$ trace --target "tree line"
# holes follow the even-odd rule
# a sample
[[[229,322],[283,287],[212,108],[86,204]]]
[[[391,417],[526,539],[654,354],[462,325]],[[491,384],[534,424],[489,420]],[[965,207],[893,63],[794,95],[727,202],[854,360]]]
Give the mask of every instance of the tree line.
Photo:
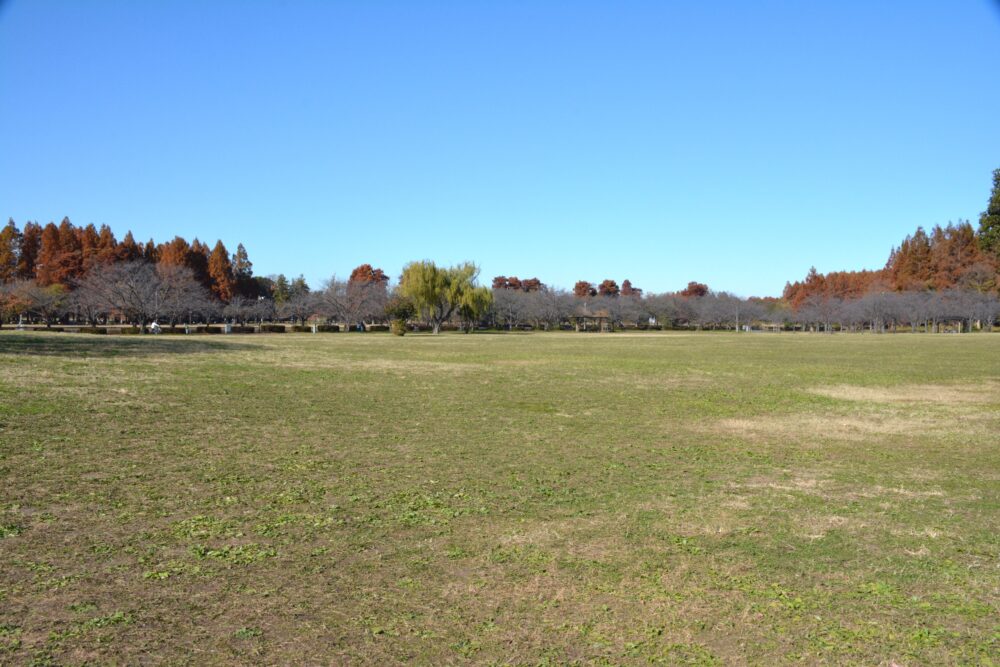
[[[934,227],[929,234],[920,227],[893,250],[882,270],[818,273],[813,267],[804,280],[787,284],[781,298],[741,298],[693,280],[677,292],[647,293],[627,280],[577,281],[570,291],[548,286],[536,277],[496,276],[488,288],[478,284],[478,267],[470,262],[443,268],[428,260],[407,264],[394,287],[385,271],[366,263],[353,269],[344,281],[335,276],[313,290],[303,277],[254,276],[252,263],[242,243],[231,255],[220,239],[212,248],[196,239],[189,243],[179,235],[166,243],[136,242],[130,231],[119,241],[107,225],[78,227],[65,218],[60,224],[28,222],[20,230],[12,219],[0,232],[0,322],[26,318],[29,322],[91,324],[118,322],[135,324],[225,321],[238,324],[280,321],[338,323],[346,329],[390,323],[399,332],[420,321],[436,332],[451,324],[469,332],[476,327],[515,328],[577,328],[596,321],[613,326],[744,330],[749,328],[822,330],[925,331],[991,329],[1000,309],[1000,168],[994,172],[992,194],[976,231],[968,221]]]
[[[851,300],[876,292],[920,292],[962,289],[985,293],[996,292],[1000,286],[1000,168],[993,172],[993,187],[986,211],[981,214],[977,230],[968,220],[934,226],[928,234],[921,226],[891,251],[885,266],[881,270],[838,271],[820,275],[813,266],[804,279],[786,284],[782,297],[796,310],[809,301],[827,298]]]

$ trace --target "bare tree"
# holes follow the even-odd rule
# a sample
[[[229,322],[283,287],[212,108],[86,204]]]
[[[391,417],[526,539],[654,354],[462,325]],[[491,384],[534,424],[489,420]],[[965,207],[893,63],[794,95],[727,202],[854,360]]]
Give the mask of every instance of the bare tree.
[[[96,326],[100,320],[107,319],[109,315],[107,304],[93,290],[81,289],[81,285],[77,282],[76,289],[69,296],[69,309],[73,311],[77,318],[86,322],[92,326]]]
[[[529,318],[530,304],[530,297],[528,293],[518,289],[511,289],[501,288],[492,290],[493,296],[492,312],[498,324],[510,330],[519,327],[524,320]]]
[[[859,300],[858,305],[861,314],[864,319],[870,326],[871,332],[883,333],[886,331],[887,323],[891,316],[890,308],[892,304],[892,299],[888,291],[879,290],[868,293]]]
[[[929,309],[929,295],[924,292],[911,291],[897,294],[894,298],[895,302],[895,309],[901,318],[905,321],[909,323],[911,333],[916,333],[921,325],[926,323],[928,319]]]
[[[317,306],[320,313],[327,318],[343,322],[347,330],[357,326],[384,320],[385,308],[388,298],[388,291],[384,281],[340,281],[334,277],[326,282],[322,291],[317,294]]]
[[[561,324],[569,319],[576,305],[573,295],[565,291],[546,287],[538,290],[522,293],[524,306],[523,315],[534,327],[547,330],[551,328],[558,328]]]
[[[274,319],[277,311],[275,302],[272,298],[264,297],[259,297],[256,301],[252,309],[252,317],[258,322],[262,324],[266,321]]]
[[[109,311],[117,312],[129,321],[138,324],[142,329],[160,313],[163,300],[162,282],[153,265],[140,261],[134,261],[103,266],[92,271],[82,280],[78,289],[84,291],[84,297],[95,303],[102,304]]]
[[[229,303],[224,306],[222,310],[224,316],[236,324],[243,325],[248,320],[254,317],[258,299],[252,299],[237,295],[232,298]]]
[[[294,321],[304,325],[306,320],[319,312],[322,308],[316,295],[311,292],[299,292],[292,296],[280,306],[278,313],[280,317],[290,318]]]
[[[765,322],[769,323],[776,332],[780,332],[792,319],[792,315],[787,304],[779,301],[775,301],[766,305],[762,305],[760,319]]]
[[[186,267],[176,266],[156,266],[156,275],[159,280],[160,306],[157,316],[166,318],[172,326],[185,319],[190,323],[195,316],[205,317],[206,321],[220,314],[222,304],[214,298],[195,277],[194,273]]]
[[[172,325],[185,318],[189,320],[195,315],[211,316],[216,309],[217,304],[194,276],[190,269],[176,266],[158,267],[143,261],[133,261],[102,266],[94,269],[81,280],[74,296],[78,303],[84,304],[93,311],[102,311],[107,314],[116,313],[126,320],[143,328],[150,322],[158,318],[166,318]]]
[[[995,295],[986,293],[977,293],[973,296],[974,302],[972,311],[976,318],[980,323],[981,330],[985,332],[992,331],[993,324],[1000,314],[1000,301]]]
[[[41,287],[32,280],[22,280],[7,286],[8,297],[14,308],[20,312],[37,318],[50,327],[65,313],[68,302],[68,295],[65,288],[60,285]]]

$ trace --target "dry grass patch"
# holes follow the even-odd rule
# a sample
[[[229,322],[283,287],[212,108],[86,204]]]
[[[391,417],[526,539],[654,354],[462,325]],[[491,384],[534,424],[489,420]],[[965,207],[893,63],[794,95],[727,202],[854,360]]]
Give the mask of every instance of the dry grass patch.
[[[825,441],[846,441],[857,442],[870,441],[881,436],[902,436],[924,434],[933,429],[947,428],[938,419],[928,416],[908,416],[878,413],[859,415],[798,413],[787,415],[769,415],[746,418],[727,418],[703,423],[699,430],[705,433],[739,437],[755,441],[811,443]]]
[[[915,384],[886,387],[871,387],[851,385],[839,385],[820,387],[813,387],[808,390],[812,393],[835,399],[871,403],[930,403],[936,405],[985,404],[1000,403],[1000,381],[991,380],[986,382],[955,384]]]

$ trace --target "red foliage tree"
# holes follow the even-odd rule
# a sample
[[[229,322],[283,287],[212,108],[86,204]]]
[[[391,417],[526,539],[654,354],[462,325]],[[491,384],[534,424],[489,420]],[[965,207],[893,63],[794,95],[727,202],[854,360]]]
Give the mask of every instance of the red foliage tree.
[[[582,280],[575,283],[573,291],[574,295],[579,298],[583,298],[595,296],[597,292],[592,283]]]
[[[21,243],[21,234],[12,218],[0,232],[0,284],[11,282],[16,279],[18,268],[18,259]]]
[[[135,241],[131,231],[128,231],[125,236],[115,249],[115,261],[120,261],[125,262],[134,261],[143,257],[143,248],[138,244]],[[155,249],[155,245],[151,246]]]
[[[67,286],[75,279],[82,275],[84,269],[82,248],[79,237],[78,231],[72,224],[68,218],[64,218],[60,224],[59,229],[61,252],[59,260],[59,283]]]
[[[619,295],[620,291],[619,287],[616,281],[610,279],[606,279],[601,282],[598,288],[598,293],[603,296],[610,297],[616,297]]]
[[[167,266],[188,266],[191,247],[183,237],[175,236],[174,239],[166,243],[156,246],[158,258],[158,263]],[[148,245],[152,244],[152,239]]]
[[[380,268],[373,268],[372,265],[365,263],[352,270],[348,280],[349,283],[379,283],[384,284],[388,282],[389,278]]]
[[[625,297],[641,298],[643,290],[633,286],[630,280],[627,279],[623,281],[620,294]]]
[[[50,222],[42,229],[40,247],[35,265],[35,279],[40,286],[47,286],[59,283],[60,273],[60,262],[62,254],[59,229],[54,223]]]
[[[85,273],[98,263],[99,259],[100,243],[100,236],[95,226],[91,223],[86,226],[75,230],[81,253],[81,274]]]
[[[155,243],[151,237],[146,243],[141,245],[140,249],[142,258],[149,263],[156,264],[160,262],[161,255],[160,250],[160,246]]]
[[[685,289],[680,292],[681,297],[702,297],[707,295],[709,291],[708,285],[694,281],[690,281]]]
[[[218,240],[208,257],[206,270],[210,282],[209,287],[212,293],[220,300],[227,303],[231,300],[235,292],[235,279],[233,274],[231,261],[228,251],[221,240]]]
[[[20,252],[17,272],[19,279],[34,279],[36,275],[36,267],[41,247],[42,228],[37,222],[26,222],[22,231]]]
[[[545,290],[545,286],[536,276],[535,278],[531,278],[521,281],[521,286],[524,291],[529,292],[536,292]]]
[[[102,225],[98,235],[98,241],[97,262],[101,264],[111,264],[117,259],[117,253],[118,243],[110,227],[106,225]]]

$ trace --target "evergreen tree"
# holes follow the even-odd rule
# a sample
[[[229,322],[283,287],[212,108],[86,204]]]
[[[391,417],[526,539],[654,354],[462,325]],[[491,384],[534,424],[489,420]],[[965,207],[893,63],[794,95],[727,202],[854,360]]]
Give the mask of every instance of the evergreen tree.
[[[272,293],[273,300],[279,305],[286,302],[291,297],[289,282],[284,274],[280,274],[275,278]]]
[[[987,210],[981,214],[978,232],[979,244],[983,251],[992,257],[1000,261],[1000,169],[996,169],[993,173],[993,187]]]
[[[293,279],[289,287],[289,298],[293,298],[306,295],[310,293],[310,288],[302,274],[300,274],[297,278]]]
[[[239,243],[231,261],[233,274],[237,281],[246,281],[252,278],[253,274],[252,268],[253,266],[249,259],[248,254],[243,244]]]
[[[192,241],[187,258],[187,266],[195,273],[195,278],[207,288],[211,289],[211,279],[208,269],[208,260],[210,251],[207,244],[202,243],[197,237]]]

